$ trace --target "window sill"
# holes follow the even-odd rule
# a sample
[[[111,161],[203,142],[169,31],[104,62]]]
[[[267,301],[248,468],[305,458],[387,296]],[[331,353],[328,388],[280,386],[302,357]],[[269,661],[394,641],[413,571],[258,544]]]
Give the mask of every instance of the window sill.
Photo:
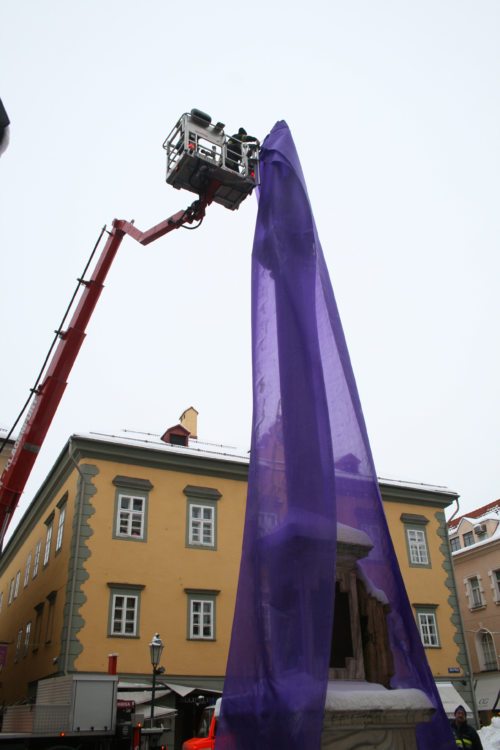
[[[114,540],[121,541],[123,541],[146,542],[147,540],[145,536],[133,535],[120,535],[116,534],[113,537]]]
[[[208,643],[217,641],[215,637],[210,638],[192,637],[188,637],[187,640],[193,642],[208,642]]]

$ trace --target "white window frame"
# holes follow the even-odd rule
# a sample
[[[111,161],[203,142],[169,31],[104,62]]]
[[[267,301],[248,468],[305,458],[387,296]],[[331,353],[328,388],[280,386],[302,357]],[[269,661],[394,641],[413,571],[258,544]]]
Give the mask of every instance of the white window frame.
[[[424,610],[417,611],[417,623],[424,648],[440,648],[440,643],[436,613],[433,611],[422,609]]]
[[[60,509],[59,514],[56,541],[55,551],[56,553],[61,549],[63,537],[66,512],[66,503]]]
[[[21,572],[22,571],[18,570],[15,577],[15,583],[14,587],[13,598],[15,599],[19,596],[20,580]]]
[[[17,662],[19,659],[21,651],[21,647],[23,635],[23,630],[21,627],[18,631],[16,642],[16,645],[14,661]]]
[[[36,545],[35,550],[33,570],[32,578],[34,579],[37,575],[39,570],[39,567],[41,551],[42,540],[39,540]]]
[[[190,502],[189,505],[189,533],[188,542],[190,546],[198,546],[211,548],[215,547],[215,528],[216,510],[214,505]]]
[[[471,594],[471,601],[472,607],[481,607],[484,603],[481,591],[481,585],[479,577],[474,576],[469,579],[470,590]]]
[[[478,644],[480,649],[479,660],[482,670],[483,671],[496,671],[499,667],[499,665],[495,647],[495,641],[490,631],[486,630],[483,630],[478,633]],[[484,646],[487,642],[487,647]]]
[[[32,623],[30,620],[26,625],[25,635],[24,642],[24,656],[26,656],[28,652],[30,643],[30,637],[31,633]]]
[[[426,535],[424,529],[410,528],[406,528],[406,532],[410,561],[410,565],[429,566],[429,556]]]
[[[14,588],[15,580],[16,579],[12,578],[9,585],[8,604],[8,605],[12,604],[13,600],[14,600]]]
[[[112,534],[113,539],[143,543],[147,542],[148,526],[148,513],[150,493],[154,488],[152,483],[147,478],[118,475],[112,479],[115,489],[113,530]]]
[[[30,576],[31,566],[32,556],[32,552],[30,551],[27,558],[26,563],[24,579],[24,587],[27,587],[29,582]]]
[[[47,566],[50,557],[51,543],[53,531],[53,523],[51,522],[47,527],[46,537],[45,541],[45,545],[43,561],[43,567]]]
[[[140,596],[138,592],[115,591],[112,595],[110,633],[111,636],[134,637],[138,637],[139,606]],[[127,612],[134,614],[132,619],[127,618]],[[127,626],[132,622],[132,628],[127,629]],[[122,613],[118,617],[118,612]]]
[[[500,604],[500,569],[496,569],[488,572],[491,582],[491,588],[493,592],[493,599],[496,604]]]
[[[189,635],[191,640],[214,640],[215,632],[215,603],[213,599],[209,598],[190,598]]]
[[[485,606],[484,593],[481,576],[477,574],[464,579],[469,610],[475,610]]]
[[[216,488],[193,485],[187,485],[183,491],[186,496],[186,547],[215,551],[217,547],[218,503],[222,495]]]
[[[116,537],[143,540],[144,538],[146,507],[146,497],[143,495],[132,494],[132,493],[119,492],[116,519],[116,526],[115,533]],[[140,502],[141,506],[140,509],[134,508],[135,502]],[[129,507],[124,507],[127,501]]]

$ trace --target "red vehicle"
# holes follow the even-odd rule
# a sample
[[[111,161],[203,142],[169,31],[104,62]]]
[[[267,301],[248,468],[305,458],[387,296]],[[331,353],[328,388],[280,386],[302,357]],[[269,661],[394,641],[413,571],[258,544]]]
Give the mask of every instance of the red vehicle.
[[[218,718],[220,714],[221,698],[218,698],[214,706],[209,706],[204,709],[200,723],[199,731],[197,736],[185,741],[182,746],[182,750],[214,750]]]

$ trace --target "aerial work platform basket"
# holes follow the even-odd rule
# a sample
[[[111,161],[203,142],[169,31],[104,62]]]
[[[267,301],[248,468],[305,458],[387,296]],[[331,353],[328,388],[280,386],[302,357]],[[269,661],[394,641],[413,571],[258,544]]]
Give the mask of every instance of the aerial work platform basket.
[[[194,109],[182,115],[163,144],[167,154],[167,183],[178,189],[184,189],[202,195],[211,183],[214,188],[213,201],[233,210],[238,208],[241,203],[259,183],[259,147],[256,139],[247,140],[226,136],[223,123],[212,124],[211,116]]]

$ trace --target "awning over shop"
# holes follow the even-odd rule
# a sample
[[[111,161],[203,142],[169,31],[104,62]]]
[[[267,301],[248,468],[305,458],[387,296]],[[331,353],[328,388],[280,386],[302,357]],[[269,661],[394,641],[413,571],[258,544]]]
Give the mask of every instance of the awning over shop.
[[[218,695],[222,695],[222,691],[205,687],[193,686],[189,686],[181,685],[173,683],[167,683],[163,681],[161,682],[173,692],[182,697],[184,697],[191,693],[196,691],[201,692],[209,693]]]
[[[498,672],[491,675],[485,675],[477,678],[475,689],[476,699],[478,711],[491,711],[498,707],[500,703],[500,675]]]
[[[463,705],[469,716],[473,716],[473,712],[469,705],[465,701],[455,688],[451,682],[436,682],[436,684],[445,712],[449,718],[453,718],[454,712],[458,705]]]
[[[138,705],[151,702],[151,695],[152,693],[151,688],[144,687],[144,689],[139,691],[119,690],[117,696],[118,700],[133,701]],[[155,691],[155,701],[171,693],[170,689],[160,689]]]
[[[124,680],[120,680],[118,684],[118,698],[126,700],[134,700],[137,704],[150,702],[152,689],[151,684],[134,682],[128,682]],[[222,690],[214,689],[206,687],[181,685],[176,683],[168,683],[162,679],[157,685],[155,692],[155,700],[164,696],[171,692],[181,697],[184,697],[194,692],[207,693],[215,695],[222,695]]]

